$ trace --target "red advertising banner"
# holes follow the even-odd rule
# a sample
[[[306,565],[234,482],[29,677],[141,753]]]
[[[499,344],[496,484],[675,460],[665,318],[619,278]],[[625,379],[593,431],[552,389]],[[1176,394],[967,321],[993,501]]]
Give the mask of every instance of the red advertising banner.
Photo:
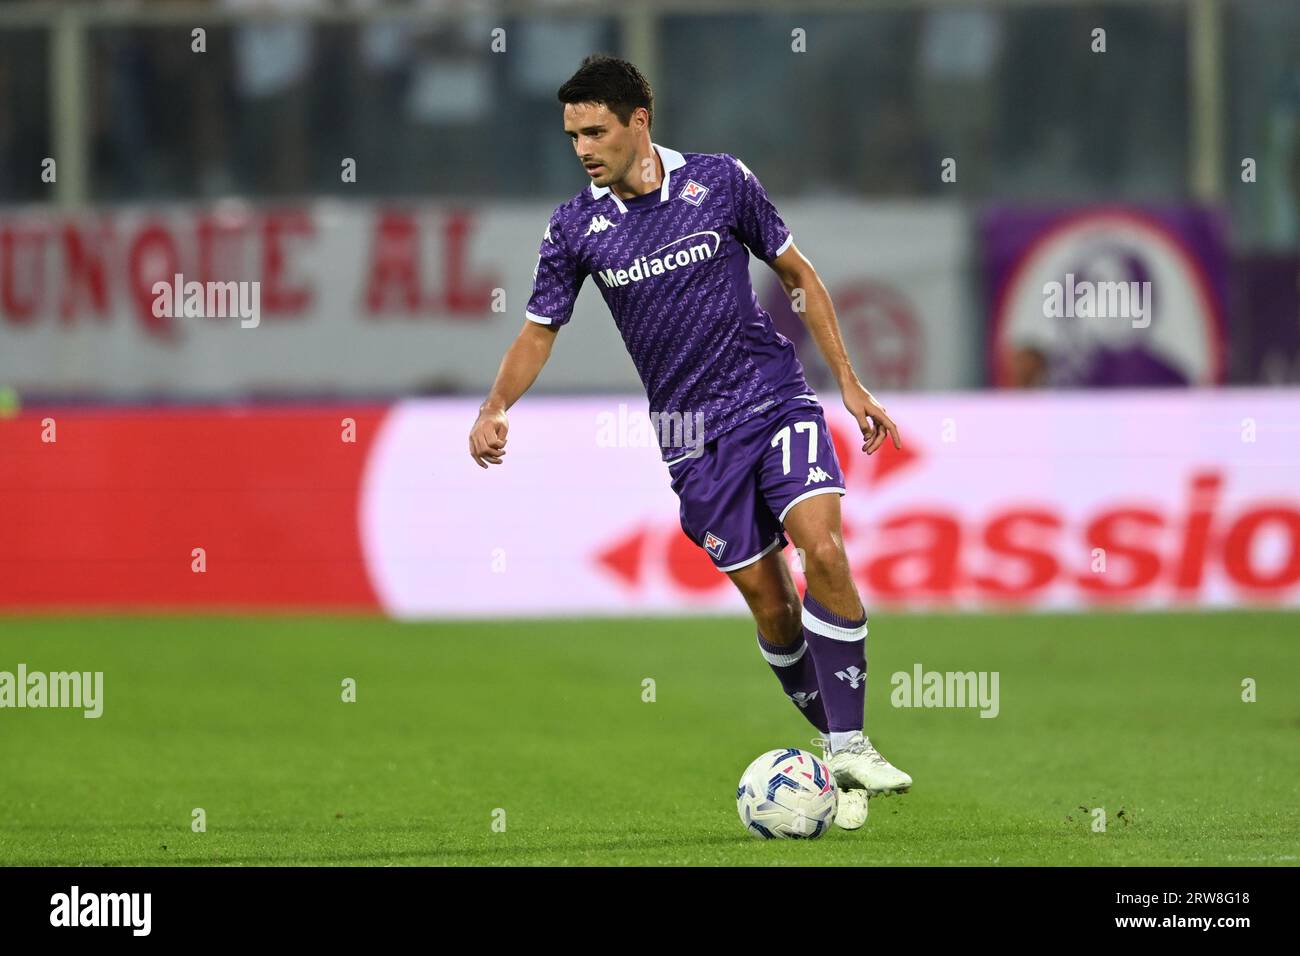
[[[383,408],[348,408],[235,412],[193,411],[89,412],[52,409],[0,420],[0,522],[5,540],[0,605],[18,608],[133,609],[168,608],[215,609],[267,608],[378,609],[356,533],[358,489]]]
[[[86,412],[51,407],[0,419],[0,526],[4,544],[0,607],[9,610],[185,610],[310,609],[373,612],[412,618],[613,614],[745,613],[735,588],[679,530],[678,505],[649,429],[634,427],[643,399],[610,397],[523,400],[511,413],[510,456],[503,466],[480,470],[467,454],[466,437],[476,404],[468,400],[414,401],[391,406]],[[853,573],[869,607],[1075,609],[1116,605],[1146,607],[1300,606],[1300,390],[1271,390],[900,396],[888,405],[903,431],[904,448],[863,457],[853,421],[834,404],[825,411],[845,474],[844,537]]]

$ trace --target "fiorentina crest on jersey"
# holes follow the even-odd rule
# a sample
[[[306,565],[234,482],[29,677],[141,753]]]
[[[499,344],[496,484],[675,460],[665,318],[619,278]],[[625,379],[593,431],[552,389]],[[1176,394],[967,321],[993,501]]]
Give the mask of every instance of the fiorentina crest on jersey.
[[[710,190],[693,180],[689,180],[679,195],[679,197],[696,206],[700,206],[707,193]]]
[[[704,540],[704,549],[716,560],[720,560],[726,545],[725,540],[719,538],[711,532],[706,532]]]

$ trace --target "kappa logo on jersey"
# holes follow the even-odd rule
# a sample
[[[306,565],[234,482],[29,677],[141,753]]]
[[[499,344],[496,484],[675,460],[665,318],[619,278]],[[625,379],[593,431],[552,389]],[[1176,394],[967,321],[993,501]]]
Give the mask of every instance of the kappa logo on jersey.
[[[805,487],[810,484],[827,480],[831,478],[830,474],[825,471],[821,466],[815,466],[809,469],[808,476],[805,483]]]
[[[544,231],[543,238],[544,242],[554,244],[554,241],[551,236],[549,222]],[[539,251],[539,255],[532,274],[534,280],[536,280],[541,262],[542,255]]]
[[[679,195],[679,197],[696,206],[700,206],[703,200],[709,191],[707,188],[698,183],[693,180],[689,180]]]
[[[721,539],[710,532],[706,532],[704,540],[704,549],[716,560],[720,560],[727,543],[725,540]]]
[[[835,676],[840,679],[848,682],[851,689],[856,690],[866,677],[865,673],[854,666],[850,666],[844,671],[838,671]]]
[[[584,236],[602,232],[610,228],[615,228],[616,224],[610,221],[603,215],[597,215],[592,218],[588,229]]]

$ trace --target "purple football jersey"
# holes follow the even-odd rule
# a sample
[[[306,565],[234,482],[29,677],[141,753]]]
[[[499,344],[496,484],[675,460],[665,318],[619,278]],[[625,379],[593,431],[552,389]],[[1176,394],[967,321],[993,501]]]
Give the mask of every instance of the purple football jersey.
[[[782,400],[811,393],[792,343],[778,332],[752,290],[748,267],[749,251],[768,263],[786,250],[793,238],[754,174],[738,160],[726,154],[685,154],[654,144],[666,171],[661,189],[624,201],[606,187],[589,186],[554,211],[542,240],[526,318],[553,327],[567,323],[583,280],[591,275],[611,312],[646,391],[652,420],[658,424],[664,461],[682,458],[682,444],[664,437],[682,435],[682,429],[665,427],[670,422],[701,428],[686,443],[691,449],[714,439]]]

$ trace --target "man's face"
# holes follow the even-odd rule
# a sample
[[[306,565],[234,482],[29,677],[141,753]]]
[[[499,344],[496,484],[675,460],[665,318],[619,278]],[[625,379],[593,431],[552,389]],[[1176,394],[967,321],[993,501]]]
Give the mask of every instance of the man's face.
[[[646,128],[647,112],[642,107],[635,110],[626,126],[621,123],[619,117],[602,104],[564,104],[564,129],[574,143],[575,152],[594,185],[603,188],[626,178],[633,164],[639,134]]]

